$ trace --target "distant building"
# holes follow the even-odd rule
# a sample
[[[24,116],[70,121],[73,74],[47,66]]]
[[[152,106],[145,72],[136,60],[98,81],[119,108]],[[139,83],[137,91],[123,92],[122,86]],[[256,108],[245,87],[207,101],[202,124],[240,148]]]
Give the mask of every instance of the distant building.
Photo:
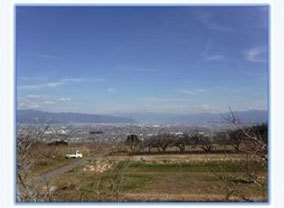
[[[65,131],[67,130],[62,129],[58,130],[58,133],[61,134],[66,134],[67,132]]]
[[[43,133],[47,135],[49,134],[51,134],[55,133],[51,130],[48,130]]]
[[[97,131],[91,131],[88,133],[92,135],[97,134],[103,134],[104,132],[99,130]]]
[[[198,134],[203,135],[205,135],[205,133],[201,131],[199,131]]]
[[[52,140],[54,141],[50,141],[46,144],[52,146],[64,145],[68,145],[68,142],[64,140]]]
[[[185,133],[181,132],[175,132],[174,134],[177,136],[181,136]]]

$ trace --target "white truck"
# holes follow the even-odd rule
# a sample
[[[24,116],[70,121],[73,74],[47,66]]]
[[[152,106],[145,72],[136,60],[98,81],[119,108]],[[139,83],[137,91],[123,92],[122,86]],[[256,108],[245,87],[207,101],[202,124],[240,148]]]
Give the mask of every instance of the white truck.
[[[83,157],[82,152],[81,154],[79,150],[76,150],[75,154],[66,154],[66,156],[64,156],[68,159],[71,158],[82,158]]]

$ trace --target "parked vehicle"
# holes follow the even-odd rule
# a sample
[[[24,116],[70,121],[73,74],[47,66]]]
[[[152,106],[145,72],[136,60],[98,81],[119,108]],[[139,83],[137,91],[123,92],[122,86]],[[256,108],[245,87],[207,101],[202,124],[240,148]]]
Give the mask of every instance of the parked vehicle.
[[[76,150],[75,154],[66,154],[66,156],[65,156],[67,159],[72,158],[82,158],[83,157],[82,153],[78,150]]]

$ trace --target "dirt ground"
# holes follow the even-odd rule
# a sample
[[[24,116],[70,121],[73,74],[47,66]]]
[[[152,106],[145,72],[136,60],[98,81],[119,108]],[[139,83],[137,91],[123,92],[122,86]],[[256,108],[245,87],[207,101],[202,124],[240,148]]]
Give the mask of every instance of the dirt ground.
[[[226,161],[241,161],[245,159],[247,155],[237,154],[225,154],[227,155],[221,154],[217,154],[211,153],[213,154],[189,154],[191,155],[183,154],[176,154],[170,155],[166,154],[156,155],[144,155],[124,156],[109,156],[110,159],[122,161],[128,159],[132,161],[140,161],[162,163],[168,162],[171,163],[184,163],[195,162]]]

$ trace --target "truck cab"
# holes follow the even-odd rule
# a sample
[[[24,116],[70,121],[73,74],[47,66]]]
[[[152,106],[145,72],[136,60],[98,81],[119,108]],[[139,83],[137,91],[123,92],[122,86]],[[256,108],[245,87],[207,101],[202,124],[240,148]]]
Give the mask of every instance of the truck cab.
[[[82,158],[83,157],[82,153],[78,150],[76,150],[75,154],[66,154],[66,156],[65,156],[67,159],[72,158]]]

